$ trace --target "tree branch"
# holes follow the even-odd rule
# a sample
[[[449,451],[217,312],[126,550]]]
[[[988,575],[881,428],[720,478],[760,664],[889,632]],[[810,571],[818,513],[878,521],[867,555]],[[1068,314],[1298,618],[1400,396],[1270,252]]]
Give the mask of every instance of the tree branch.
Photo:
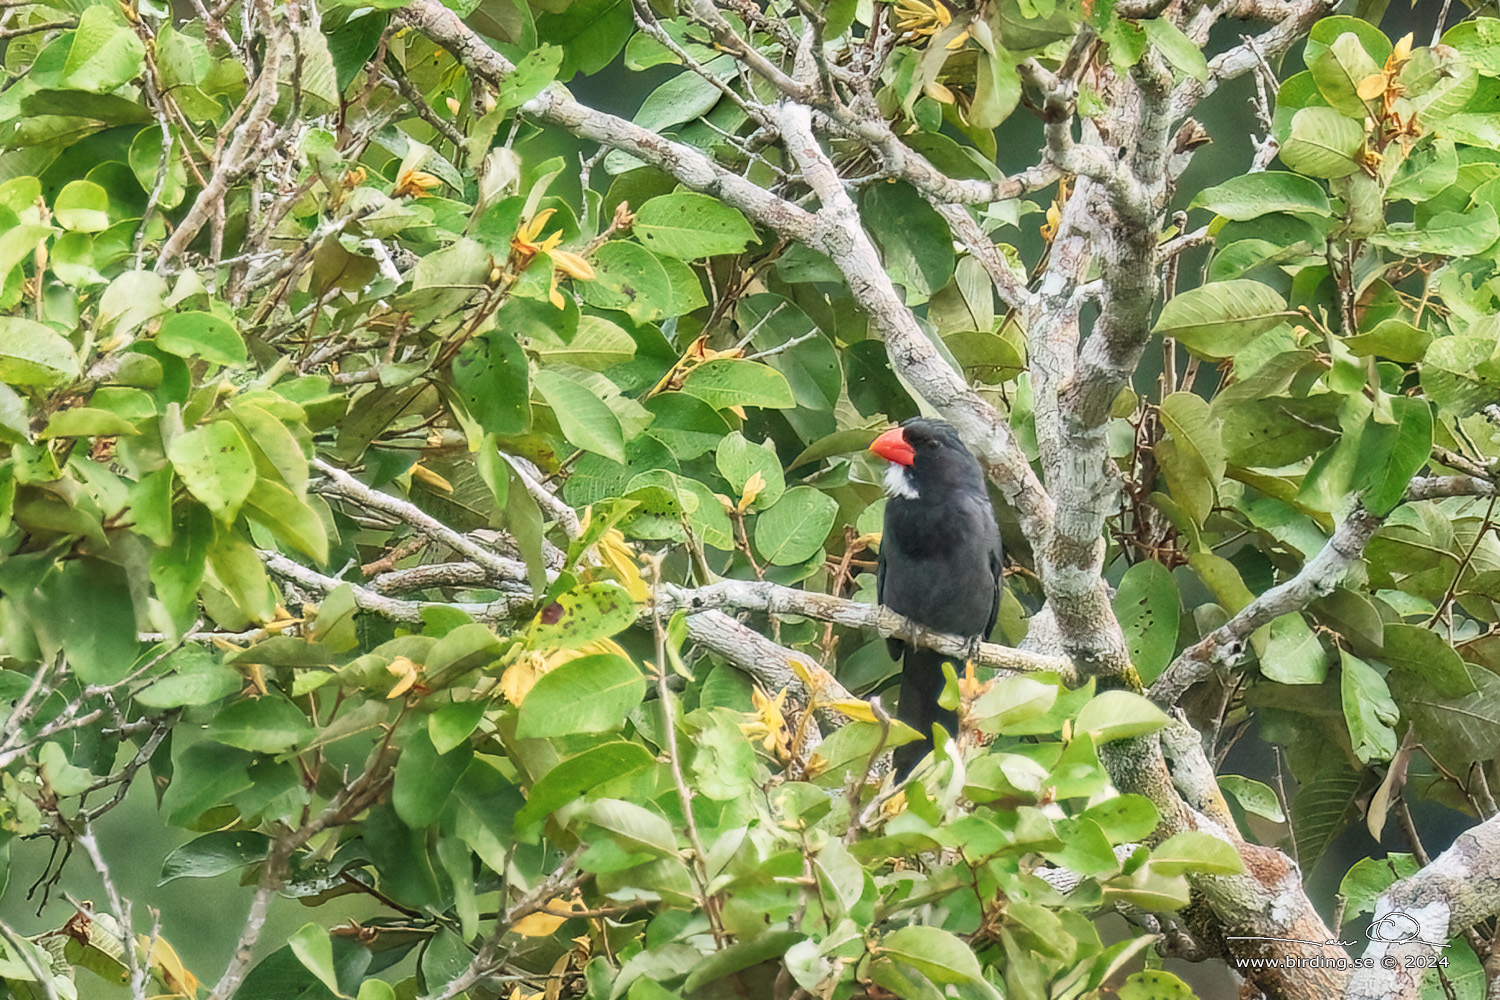
[[[897,292],[858,216],[858,211],[812,132],[810,108],[783,102],[774,113],[788,151],[822,204],[817,216],[818,227],[811,244],[831,257],[847,280],[856,301],[883,335],[893,369],[923,398],[952,423],[990,473],[1017,512],[1028,537],[1044,537],[1052,520],[1052,503],[1009,430],[1008,422],[972,390],[936,351]]]
[[[279,78],[284,46],[288,35],[284,22],[277,27],[269,3],[261,3],[260,9],[266,40],[266,55],[257,84],[253,103],[243,123],[234,130],[234,138],[219,162],[209,183],[199,193],[192,206],[162,247],[155,265],[155,272],[161,274],[182,254],[223,202],[233,184],[260,163],[270,146],[270,139],[278,132],[269,120],[279,96]],[[270,135],[264,134],[270,125]]]
[[[1291,578],[1266,591],[1226,622],[1177,656],[1151,687],[1149,696],[1163,706],[1174,704],[1192,685],[1208,677],[1218,667],[1232,667],[1244,657],[1249,634],[1279,616],[1299,611],[1315,600],[1332,592],[1355,564],[1362,560],[1366,545],[1385,520],[1357,505],[1337,528],[1321,550]],[[1455,496],[1496,496],[1496,484],[1473,476],[1422,477],[1411,482],[1403,502]]]
[[[808,213],[756,184],[717,165],[709,156],[692,146],[671,141],[627,120],[586,107],[574,100],[563,85],[553,84],[521,108],[522,114],[554,124],[583,139],[623,151],[674,176],[688,188],[718,197],[780,234],[809,243],[815,234],[814,220]],[[450,51],[467,69],[493,84],[499,85],[516,67],[492,48],[438,0],[416,0],[396,13],[400,19]]]
[[[1461,833],[1450,848],[1417,873],[1394,884],[1376,900],[1370,943],[1363,956],[1371,961],[1371,967],[1356,970],[1345,995],[1346,1000],[1407,1000],[1421,996],[1421,984],[1426,964],[1447,942],[1480,922],[1500,913],[1500,815]]]

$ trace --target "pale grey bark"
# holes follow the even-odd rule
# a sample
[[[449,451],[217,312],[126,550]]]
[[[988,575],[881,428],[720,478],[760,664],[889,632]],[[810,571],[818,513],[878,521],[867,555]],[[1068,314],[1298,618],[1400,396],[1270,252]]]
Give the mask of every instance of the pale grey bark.
[[[1500,914],[1500,816],[1495,816],[1459,835],[1451,847],[1411,877],[1396,882],[1376,900],[1371,939],[1362,956],[1370,961],[1370,966],[1356,971],[1345,994],[1346,1000],[1404,1000],[1421,996],[1421,982],[1430,961],[1441,956],[1448,941],[1484,920]]]

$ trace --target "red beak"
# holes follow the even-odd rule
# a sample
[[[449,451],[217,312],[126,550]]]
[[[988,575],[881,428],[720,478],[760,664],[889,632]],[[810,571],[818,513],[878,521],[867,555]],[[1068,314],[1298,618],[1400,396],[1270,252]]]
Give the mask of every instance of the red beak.
[[[912,466],[915,456],[915,451],[905,438],[903,429],[898,426],[887,431],[881,435],[869,446],[869,450],[880,457],[903,466]]]

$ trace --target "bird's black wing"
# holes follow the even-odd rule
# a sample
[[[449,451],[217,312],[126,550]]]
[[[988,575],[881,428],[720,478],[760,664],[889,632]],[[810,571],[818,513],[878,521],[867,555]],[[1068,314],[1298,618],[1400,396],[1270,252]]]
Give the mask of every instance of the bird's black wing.
[[[887,571],[887,540],[883,538],[881,548],[877,562],[877,605],[885,605],[885,586]],[[900,660],[905,646],[902,640],[888,636],[886,640],[889,655],[894,660]]]
[[[997,621],[1001,597],[1001,586],[1003,567],[1003,556],[997,545],[990,553],[989,562],[994,584],[994,595],[992,608],[987,625],[981,639],[987,640]]]

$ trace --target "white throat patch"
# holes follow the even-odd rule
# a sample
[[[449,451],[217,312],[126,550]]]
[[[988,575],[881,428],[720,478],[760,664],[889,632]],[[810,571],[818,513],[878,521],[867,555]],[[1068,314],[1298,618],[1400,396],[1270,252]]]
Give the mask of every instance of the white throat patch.
[[[884,484],[888,496],[897,497],[910,500],[916,500],[920,495],[908,468],[896,463],[890,463],[884,475]]]

